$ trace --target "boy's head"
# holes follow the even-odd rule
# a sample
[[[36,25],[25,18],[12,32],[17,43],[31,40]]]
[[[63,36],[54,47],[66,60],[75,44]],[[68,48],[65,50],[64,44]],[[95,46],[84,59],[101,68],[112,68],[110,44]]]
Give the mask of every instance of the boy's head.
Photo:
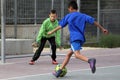
[[[69,12],[77,11],[78,10],[78,6],[76,1],[75,0],[71,0],[73,1],[70,1],[69,5],[68,3],[68,8]]]
[[[56,10],[51,10],[49,14],[49,17],[52,22],[54,22],[56,20],[57,16]]]

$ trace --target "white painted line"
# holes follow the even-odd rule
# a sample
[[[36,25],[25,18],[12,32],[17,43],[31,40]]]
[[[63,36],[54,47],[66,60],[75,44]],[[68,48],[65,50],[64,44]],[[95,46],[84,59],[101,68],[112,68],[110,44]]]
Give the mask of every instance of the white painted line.
[[[115,56],[120,55],[120,53],[117,53],[113,54],[108,54],[98,55],[100,54],[96,55],[98,54],[92,55],[93,57],[97,57],[106,56],[104,57],[109,56]]]
[[[43,73],[45,74],[40,74],[30,75],[17,77],[9,78],[4,79],[0,79],[1,80],[9,80],[22,78],[33,77],[37,76],[48,75],[53,74],[51,73]],[[120,65],[116,65],[114,66],[110,66],[102,67],[98,67],[97,69],[110,68],[116,67],[120,67]],[[72,70],[67,72],[75,72],[82,71],[91,70],[89,69],[82,69],[78,70]]]
[[[22,78],[32,77],[37,76],[46,75],[53,74],[51,73],[46,73],[44,74],[38,74],[32,75],[22,76],[10,78],[4,79],[0,79],[1,80],[9,80]]]
[[[120,67],[120,65],[116,65],[112,66],[108,66],[102,67],[97,67],[97,69],[109,68]],[[67,71],[70,72],[83,71],[90,70],[90,68],[85,69],[75,70]]]

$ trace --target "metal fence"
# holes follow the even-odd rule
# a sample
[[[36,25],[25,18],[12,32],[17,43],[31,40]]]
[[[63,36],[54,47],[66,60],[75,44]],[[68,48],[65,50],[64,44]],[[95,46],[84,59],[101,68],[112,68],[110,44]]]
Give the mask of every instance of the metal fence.
[[[48,4],[52,2],[49,0],[6,0],[6,14],[7,12],[6,17],[6,24],[16,24],[14,23],[21,24],[36,24],[40,22],[40,20],[42,20],[46,17],[48,16],[45,14],[49,14],[48,13],[51,8],[51,4]],[[43,15],[44,14],[46,15]]]
[[[54,9],[58,10],[58,16],[60,20],[61,14],[61,9],[64,9],[64,5],[66,4],[64,4],[67,0],[66,1],[58,0],[6,0],[6,14],[7,12],[6,17],[6,23],[9,24],[15,24],[13,23],[22,24],[38,24],[42,23],[43,20],[48,17],[49,11],[54,8]],[[67,8],[66,6],[65,10]]]
[[[67,5],[70,0],[1,0],[1,7],[0,5],[1,10],[1,30],[2,36],[1,45],[2,43],[1,50],[1,57],[2,57],[1,61],[4,62],[5,62],[5,51],[5,38],[26,38],[24,39],[32,38],[32,39],[36,37],[32,36],[32,37],[30,36],[36,34],[36,30],[35,32],[32,32],[37,25],[40,25],[43,21],[44,19],[48,17],[49,11],[52,9],[56,9],[58,14],[58,20],[59,20],[65,15],[68,13],[67,9]],[[92,16],[102,25],[110,31],[110,33],[118,35],[120,34],[120,22],[119,24],[120,18],[120,0],[76,0],[78,4],[79,10],[80,12],[85,13]],[[86,33],[86,38],[87,42],[91,43],[99,41],[100,35],[99,29],[98,29],[92,25],[87,24],[86,30],[85,35]],[[69,35],[68,28],[67,30],[66,28],[61,31],[61,37],[62,43],[63,45],[67,43],[68,44]],[[3,11],[7,12],[4,15],[2,11]],[[5,19],[5,23],[6,27],[4,27],[4,21]],[[26,37],[22,37],[20,36],[21,34]],[[38,33],[39,26],[38,26],[37,31]],[[5,2],[5,6],[4,6],[3,2]],[[5,7],[4,10],[3,10],[3,6]],[[29,27],[28,25],[29,23]],[[6,33],[5,31],[6,29]],[[20,32],[21,31],[23,32]]]
[[[49,11],[52,9],[56,9],[58,14],[58,20],[59,20],[65,15],[68,13],[67,9],[67,5],[70,0],[5,0],[6,2],[6,25],[12,25],[16,28],[17,25],[34,25],[32,24],[38,25],[42,23],[44,19],[48,17]],[[110,30],[111,33],[119,34],[120,26],[119,20],[120,22],[120,5],[119,0],[114,1],[114,0],[105,1],[105,0],[87,0],[79,0],[77,1],[80,9],[78,10],[80,11],[87,14],[92,16],[96,18],[96,20],[99,20],[99,21],[102,25]],[[87,23],[86,32],[86,36],[87,42],[95,42],[99,36],[97,32],[98,32],[96,27],[92,26],[88,24]],[[62,37],[66,37],[63,35],[66,35],[66,30],[63,30],[62,35]],[[98,1],[100,2],[100,7],[99,5],[100,11],[98,11],[98,10]],[[64,43],[68,42],[66,41],[68,40],[64,39],[65,42]],[[15,28],[14,32],[15,33],[16,30]],[[99,19],[98,18],[99,15]],[[16,34],[15,36],[17,36]],[[28,35],[29,37],[29,34]]]
[[[105,10],[102,10],[101,13],[101,24],[106,27],[109,31],[111,33],[117,35],[119,35],[120,34],[119,30],[120,32],[120,21],[119,23],[120,19],[120,9],[109,9]]]

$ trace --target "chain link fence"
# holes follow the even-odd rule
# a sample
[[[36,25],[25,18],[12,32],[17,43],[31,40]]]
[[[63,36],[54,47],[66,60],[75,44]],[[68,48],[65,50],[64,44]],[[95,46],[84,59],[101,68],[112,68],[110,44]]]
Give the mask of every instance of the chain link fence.
[[[67,9],[67,5],[69,1],[70,0],[6,0],[6,26],[7,24],[6,31],[6,38],[35,38],[34,35],[37,34],[39,27],[40,29],[40,24],[42,23],[44,19],[48,17],[49,11],[52,9],[56,9],[58,14],[58,20],[59,20],[65,15],[68,13]],[[100,0],[100,24],[101,24],[106,28],[112,33],[115,34],[119,34],[120,28],[120,22],[119,24],[120,18],[120,5],[119,0],[113,1],[115,0],[110,0],[104,1],[106,0]],[[92,16],[96,18],[96,21],[98,16],[97,13],[98,13],[97,11],[98,5],[97,0],[79,0],[79,2],[78,4],[80,8],[79,12],[87,13],[87,14]],[[86,38],[87,42],[96,42],[98,37],[97,34],[97,28],[92,25],[87,24],[86,30],[85,35],[86,33]],[[69,35],[69,33],[66,27],[65,29],[63,29],[61,36],[62,36],[63,44],[68,43]],[[21,37],[24,36],[26,37]],[[21,31],[23,32],[20,32]],[[22,34],[24,35],[21,35]]]

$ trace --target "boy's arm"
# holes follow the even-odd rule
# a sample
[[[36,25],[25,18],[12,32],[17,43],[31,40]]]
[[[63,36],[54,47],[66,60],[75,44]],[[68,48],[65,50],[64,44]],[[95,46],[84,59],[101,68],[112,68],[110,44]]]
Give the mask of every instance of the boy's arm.
[[[56,39],[55,37],[57,45],[60,47],[61,43],[60,31],[59,29],[57,32],[56,30],[56,37],[55,35]]]
[[[42,35],[41,37],[42,33],[42,29],[41,31],[42,28],[40,28],[38,34],[36,38],[36,41],[32,43],[32,47],[39,47],[39,45]]]
[[[42,23],[41,29],[40,27],[39,32],[36,38],[36,42],[39,43],[40,43],[40,41],[45,30],[43,25]]]
[[[57,27],[51,31],[47,33],[49,35],[55,32],[60,29],[61,29],[61,26],[59,26]]]
[[[101,29],[104,34],[108,34],[108,30],[104,28],[96,21],[94,21],[94,25]]]
[[[41,38],[42,30],[39,30],[38,34],[36,38],[36,42],[39,43],[40,43]],[[42,28],[41,27],[41,29],[42,29]]]

